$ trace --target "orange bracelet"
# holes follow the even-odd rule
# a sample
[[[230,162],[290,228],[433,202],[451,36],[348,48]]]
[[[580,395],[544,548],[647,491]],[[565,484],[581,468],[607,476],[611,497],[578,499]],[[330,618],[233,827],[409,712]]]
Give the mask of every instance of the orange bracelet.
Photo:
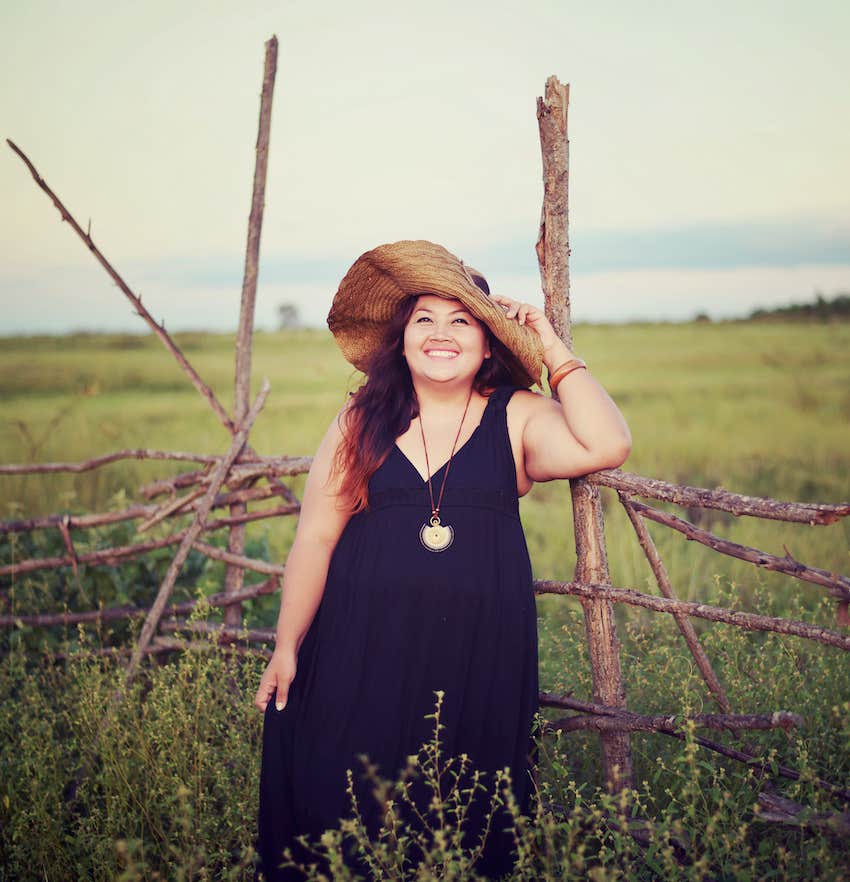
[[[560,365],[550,373],[548,379],[550,391],[555,391],[562,380],[568,375],[574,371],[580,369],[587,369],[587,365],[582,359],[574,358]]]

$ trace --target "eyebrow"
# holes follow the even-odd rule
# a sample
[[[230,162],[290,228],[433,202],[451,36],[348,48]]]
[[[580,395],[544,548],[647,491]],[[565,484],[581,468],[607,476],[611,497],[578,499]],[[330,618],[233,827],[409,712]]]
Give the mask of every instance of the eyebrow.
[[[453,310],[448,314],[453,315],[459,313],[464,313],[468,315],[473,315],[466,307],[461,307]],[[413,314],[415,314],[418,312],[424,312],[433,313],[434,310],[427,307],[417,306]]]

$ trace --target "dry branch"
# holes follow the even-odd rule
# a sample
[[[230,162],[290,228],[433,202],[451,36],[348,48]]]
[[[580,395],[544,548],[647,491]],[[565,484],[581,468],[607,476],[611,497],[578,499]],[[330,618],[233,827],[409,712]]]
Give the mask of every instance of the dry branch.
[[[754,817],[757,821],[764,821],[805,828],[826,829],[840,836],[846,841],[850,838],[850,811],[839,812],[816,812],[774,792],[764,791],[758,796],[758,810]]]
[[[699,528],[686,520],[631,500],[630,505],[640,515],[682,533],[687,539],[696,541],[720,553],[746,561],[766,569],[787,574],[801,580],[829,588],[831,594],[842,600],[850,600],[850,578],[806,565],[796,560],[788,554],[781,558],[763,551],[736,543]]]
[[[543,169],[543,182],[544,192],[536,250],[546,304],[546,312],[558,336],[572,349],[570,313],[569,256],[569,151],[568,126],[569,85],[560,83],[556,77],[550,76],[545,83],[545,97],[537,98],[537,114]]]
[[[31,615],[0,615],[0,626],[14,627],[25,626],[44,627],[105,622],[147,615],[148,608],[125,605],[118,607],[109,607],[97,610],[78,612],[64,611],[60,613],[46,613]],[[208,596],[200,600],[194,600],[166,606],[163,617],[184,616],[190,614],[202,601],[212,607],[223,607],[242,602],[273,593],[279,589],[279,577],[275,576],[258,583],[244,588],[237,594],[220,593]]]
[[[200,487],[181,497],[177,497],[161,504],[151,516],[138,525],[136,529],[137,533],[142,533],[169,517],[176,515],[204,494],[204,488]]]
[[[266,457],[261,460],[244,463],[238,462],[232,467],[228,480],[228,485],[241,485],[260,478],[294,476],[308,472],[312,464],[312,457]],[[209,475],[208,469],[182,473],[171,478],[161,479],[143,487],[140,492],[147,498],[153,498],[164,493],[172,493],[206,481]]]
[[[54,514],[38,518],[0,522],[0,534],[16,532],[27,532],[39,529],[61,529],[61,525],[65,520],[69,529],[84,529],[149,517],[158,511],[158,505],[149,505],[135,504],[125,509],[113,512],[75,515],[63,514]],[[260,501],[282,495],[279,487],[262,487],[222,494],[217,497],[213,504],[214,509],[227,507],[232,501]],[[247,514],[244,520],[253,520],[278,514],[291,514],[300,512],[300,504],[290,504]],[[206,530],[212,529],[213,525],[226,526],[234,519],[223,518],[217,521],[208,523]],[[191,514],[196,508],[192,505],[187,512],[180,514]]]
[[[179,543],[186,534],[184,530],[164,538],[125,546],[119,546],[94,552],[79,554],[76,559],[78,564],[97,565],[114,565],[143,554]],[[0,576],[17,576],[43,569],[54,569],[67,566],[73,566],[73,560],[70,556],[24,560],[13,564],[0,566]]]
[[[269,575],[282,575],[284,571],[284,566],[240,555],[196,540],[192,545],[207,556],[213,559],[222,561],[230,565]]]
[[[776,766],[750,753],[728,747],[700,736],[693,736],[693,740],[701,746],[727,757],[746,764],[762,775],[776,774],[791,780],[799,780],[801,776],[797,771],[781,765]],[[622,716],[624,724],[630,715],[640,719],[640,715],[635,715],[618,708],[602,706],[594,703],[580,702],[568,696],[549,693],[540,693],[540,704],[558,707],[569,707],[606,717],[616,718]],[[845,799],[850,798],[850,791],[825,780],[816,778],[812,783]],[[755,721],[764,718],[768,720],[775,715],[698,715],[692,719],[703,717],[719,719],[736,719],[744,720],[751,716]],[[802,720],[795,714],[784,712],[776,712],[780,717],[779,727],[787,729],[792,725],[799,725]],[[679,726],[655,728],[660,733],[682,740],[686,737]],[[774,726],[763,725],[718,726],[718,728],[746,729],[751,728],[778,728]],[[613,719],[613,723],[619,723],[619,719]],[[674,716],[665,719],[676,719]]]
[[[189,650],[198,651],[208,651],[214,646],[208,641],[189,641],[174,637],[159,636],[154,639],[152,645],[160,652],[176,652]],[[218,641],[215,646],[217,650],[229,655],[248,657],[259,657],[270,659],[273,651],[256,647],[239,645],[224,639]]]
[[[673,613],[674,618],[705,682],[721,709],[728,714],[732,709],[725,691],[711,665],[689,618],[678,613]],[[644,523],[636,513],[634,508],[624,495],[620,493],[620,499],[634,528],[638,539],[652,570],[661,593],[669,599],[677,599],[669,579],[666,568]]]
[[[208,402],[222,423],[232,435],[237,431],[237,426],[230,418],[210,387],[203,381],[165,329],[163,323],[157,323],[142,303],[141,297],[136,296],[122,278],[96,246],[88,232],[84,232],[71,214],[39,174],[30,160],[11,140],[7,139],[7,144],[24,162],[37,184],[50,198],[62,217],[77,234],[120,289],[132,303],[137,313],[149,326],[178,362],[195,387]],[[290,490],[281,484],[281,493],[291,502],[295,501]],[[250,455],[254,452],[247,446],[246,453]]]
[[[592,483],[612,488],[623,493],[670,502],[683,506],[717,509],[728,512],[736,516],[745,515],[762,518],[815,525],[830,524],[850,515],[850,503],[826,504],[787,502],[764,497],[753,497],[734,493],[721,489],[710,489],[679,485],[618,470],[611,469],[597,472],[586,477]]]
[[[137,313],[149,326],[175,358],[200,394],[207,400],[221,421],[232,434],[236,431],[236,427],[210,388],[200,377],[162,325],[155,320],[144,306],[140,297],[134,294],[130,288],[97,247],[88,232],[83,230],[61,201],[38,173],[34,166],[26,156],[11,140],[7,139],[7,144],[24,162],[37,184],[50,198],[62,217],[77,234],[119,288],[132,303]]]
[[[803,724],[802,718],[796,713],[781,711],[765,714],[698,714],[688,717],[680,715],[643,715],[622,709],[574,699],[568,695],[540,692],[539,701],[542,706],[561,708],[578,711],[582,714],[547,723],[550,727],[568,731],[582,729],[606,728],[615,730],[619,727],[632,731],[660,731],[669,732],[680,731],[687,722],[692,722],[699,727],[723,730],[757,729],[762,730],[781,728],[786,730]]]
[[[745,763],[758,774],[765,777],[775,775],[791,780],[800,780],[802,776],[800,772],[785,766],[773,764],[753,754],[732,748],[726,746],[699,736],[693,736],[694,742],[705,748],[731,759]],[[811,782],[820,788],[832,793],[845,800],[850,799],[850,791],[840,786],[819,778],[814,778]],[[686,736],[682,733],[661,732],[684,741]]]
[[[275,629],[247,629],[240,627],[222,625],[206,622],[177,621],[177,622],[163,622],[163,630],[170,632],[188,631],[218,635],[223,642],[235,642],[242,641],[266,643],[275,643]]]
[[[850,650],[850,636],[804,622],[737,611],[689,601],[676,600],[644,594],[632,589],[617,588],[610,585],[579,582],[562,582],[550,580],[534,580],[534,591],[539,594],[555,594],[581,597],[594,597],[641,607],[655,611],[672,614],[676,612],[690,616],[729,624],[749,630],[773,632],[801,637],[845,650]]]
[[[76,556],[77,563],[91,565],[115,565],[155,550],[178,544],[185,537],[185,529],[160,539],[109,548]],[[73,558],[70,556],[24,560],[11,564],[0,566],[0,576],[16,576],[44,569],[54,569],[73,565]],[[154,510],[153,506],[130,509],[110,515],[88,516],[73,518],[71,526],[94,526],[93,520],[97,518],[97,524],[110,523],[140,517],[147,511]],[[240,522],[245,523],[273,517],[299,513],[300,507],[296,505],[288,505],[251,512],[239,517]],[[233,524],[237,518],[227,517],[204,523],[203,532],[209,532]],[[222,507],[222,501],[217,497],[212,507]],[[54,520],[41,526],[59,526]],[[273,488],[269,488],[269,495],[279,492]],[[88,521],[82,524],[78,522],[84,518]]]
[[[278,40],[273,36],[265,45],[265,61],[257,141],[251,212],[249,218],[238,331],[236,339],[234,411],[234,421],[238,424],[244,419],[249,407],[252,353],[252,341],[267,168],[268,160],[272,104],[276,71]],[[237,521],[229,530],[228,551],[235,555],[243,555],[245,543],[245,526]],[[229,593],[238,593],[242,585],[243,570],[237,566],[228,565],[225,575],[225,590]],[[225,616],[227,624],[237,626],[242,616],[238,605],[227,609]],[[245,503],[237,502],[231,506],[230,515],[237,518],[246,512]]]
[[[185,641],[178,638],[168,637],[156,637],[145,651],[145,655],[166,655],[186,650],[203,651],[209,651],[212,647],[208,641]],[[129,647],[103,647],[105,648],[77,650],[73,652],[60,652],[51,654],[50,659],[54,661],[63,661],[83,657],[114,657],[121,658],[130,655],[133,650]],[[271,657],[271,651],[258,648],[227,644],[219,644],[218,650],[230,655],[263,657],[267,659]]]
[[[266,379],[252,407],[239,430],[235,434],[228,454],[216,466],[207,491],[198,510],[193,524],[189,527],[171,564],[143,626],[136,646],[127,668],[127,679],[132,678],[138,670],[144,652],[153,637],[177,577],[191,548],[201,531],[216,495],[232,464],[246,443],[252,425],[264,403],[269,391],[269,384]]]
[[[286,516],[299,513],[300,509],[300,505],[294,504],[289,504],[245,513],[244,515],[225,517],[208,522],[205,529],[209,531],[237,523],[246,523],[264,519],[282,516]]]
[[[149,449],[133,448],[118,451],[79,462],[64,462],[6,465],[0,465],[0,474],[6,475],[17,474],[34,474],[63,472],[80,473],[92,470],[119,461],[128,459],[147,460],[186,461],[213,464],[221,457],[175,451],[162,451]]]
[[[568,119],[569,85],[561,84],[555,76],[547,78],[544,98],[537,98],[537,113],[542,155],[544,192],[536,250],[544,293],[546,314],[559,337],[572,349],[569,278],[569,158]],[[620,668],[619,644],[612,604],[597,597],[582,599],[595,699],[610,705],[625,706],[625,689]],[[601,502],[598,489],[581,478],[570,482],[574,517],[577,558],[576,579],[596,583],[610,583]],[[607,784],[614,790],[630,786],[632,772],[629,736],[621,731],[601,735],[603,773]]]

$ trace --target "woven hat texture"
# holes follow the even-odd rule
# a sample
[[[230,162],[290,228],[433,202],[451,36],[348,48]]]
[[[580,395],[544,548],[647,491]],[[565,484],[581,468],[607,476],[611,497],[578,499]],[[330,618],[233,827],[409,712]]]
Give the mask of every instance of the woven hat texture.
[[[504,344],[512,357],[509,365],[514,382],[524,388],[540,382],[542,363],[542,349],[537,334],[529,328],[505,317],[504,310],[477,286],[462,261],[442,246],[425,240],[406,240],[379,246],[361,255],[342,279],[327,319],[328,325],[346,359],[361,371],[367,372],[372,355],[382,341],[388,321],[408,297],[427,293],[458,300]]]

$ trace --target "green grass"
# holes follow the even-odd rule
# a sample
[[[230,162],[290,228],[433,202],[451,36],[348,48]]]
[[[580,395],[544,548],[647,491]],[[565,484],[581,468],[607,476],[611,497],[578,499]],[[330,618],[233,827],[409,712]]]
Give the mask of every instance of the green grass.
[[[121,673],[115,662],[91,658],[87,649],[132,638],[132,628],[119,623],[94,630],[10,628],[1,634],[0,682],[5,696],[0,718],[0,879],[249,878],[260,726],[248,703],[260,663],[233,664],[211,647],[153,667],[124,704],[126,716],[103,732],[96,728]],[[786,499],[835,503],[850,498],[850,325],[766,323],[578,326],[575,345],[627,415],[635,442],[626,469],[662,479]],[[659,832],[648,849],[640,848],[612,823],[623,810],[601,790],[597,737],[586,733],[546,739],[541,772],[545,798],[568,807],[566,817],[538,816],[517,879],[847,879],[845,844],[830,832],[775,827],[759,821],[755,800],[765,781],[739,765],[704,753],[688,734],[686,744],[662,735],[634,735],[636,812],[655,821]],[[0,449],[3,462],[78,460],[130,446],[222,453],[230,443],[227,432],[153,337],[80,335],[67,338],[0,339]],[[803,772],[801,783],[782,782],[780,791],[817,811],[842,808],[811,783],[816,775],[847,785],[850,780],[850,685],[842,652],[799,640],[696,621],[695,626],[737,712],[795,710],[805,717],[800,731],[747,734],[753,748]],[[251,436],[261,454],[310,454],[357,378],[324,331],[257,334],[254,350],[254,392],[267,375],[273,390]],[[835,604],[823,589],[725,558],[656,525],[649,524],[680,597],[814,622],[837,630]],[[629,708],[646,714],[714,710],[672,619],[623,606],[617,612]],[[82,475],[0,477],[5,516],[108,509],[138,498],[138,487],[182,467],[160,463],[126,462]],[[17,613],[148,601],[173,553],[167,551],[121,568],[83,568],[78,581],[68,572],[33,574],[0,590],[6,609]],[[709,514],[708,528],[735,540],[836,572],[850,572],[848,522],[820,528]],[[576,600],[538,597],[541,688],[589,697],[591,689],[581,608]],[[575,561],[568,486],[559,482],[536,486],[520,504],[536,577],[571,578]],[[614,494],[603,490],[608,555],[615,584],[656,592],[652,576]],[[232,401],[233,339],[225,335],[179,335],[187,356],[229,409]],[[221,590],[223,566],[192,555],[174,593],[180,600]],[[249,552],[282,561],[292,540],[293,520],[249,526]],[[61,552],[61,538],[55,532],[7,539],[0,553],[4,561]],[[78,551],[134,540],[131,526],[74,535]],[[271,625],[278,601],[270,597],[245,606],[246,622]],[[688,840],[691,863],[677,863],[670,835]],[[70,799],[69,787],[81,765],[95,771]],[[57,648],[74,653],[67,663],[50,661]],[[733,746],[735,738],[707,733]]]

